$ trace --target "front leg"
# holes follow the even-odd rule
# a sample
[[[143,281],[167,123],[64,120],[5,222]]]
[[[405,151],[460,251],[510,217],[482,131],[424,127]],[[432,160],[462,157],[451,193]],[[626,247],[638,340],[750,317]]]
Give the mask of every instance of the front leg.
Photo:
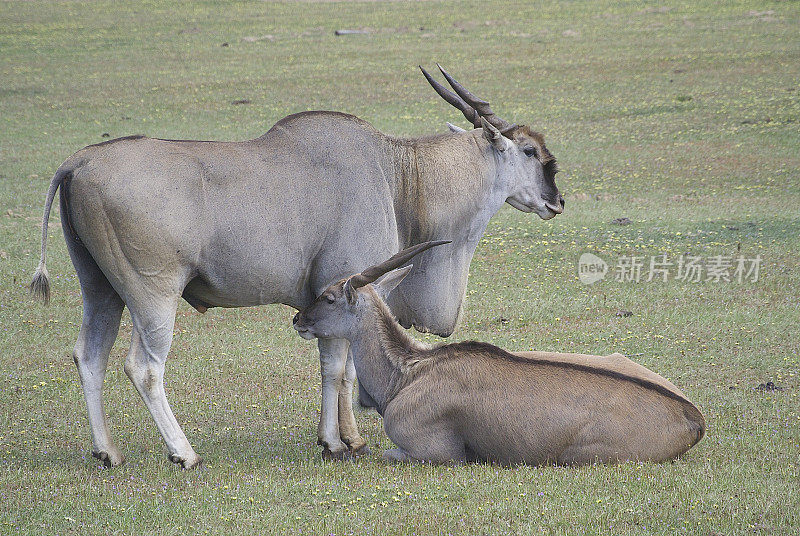
[[[382,455],[383,460],[390,463],[410,463],[419,461],[410,456],[407,452],[400,448],[396,448],[394,449],[389,449],[384,451]]]
[[[345,339],[319,339],[318,344],[319,349],[322,381],[322,395],[320,420],[318,428],[318,442],[323,448],[323,459],[345,459],[351,455],[347,445],[340,438],[339,415],[339,398],[342,391],[349,345]]]
[[[467,461],[465,439],[456,431],[457,427],[440,404],[441,400],[415,396],[409,391],[404,391],[388,405],[383,415],[386,434],[399,448],[383,452],[383,459],[390,462],[420,462],[438,464],[461,464]],[[419,412],[418,407],[425,407],[426,412]]]

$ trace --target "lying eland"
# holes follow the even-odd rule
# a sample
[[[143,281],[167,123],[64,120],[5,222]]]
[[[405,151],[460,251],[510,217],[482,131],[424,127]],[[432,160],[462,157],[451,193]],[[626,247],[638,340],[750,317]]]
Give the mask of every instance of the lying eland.
[[[438,93],[462,112],[476,129],[422,138],[403,139],[386,136],[355,116],[332,112],[307,112],[285,117],[259,138],[241,142],[211,142],[153,139],[136,135],[85,147],[63,162],[51,181],[44,208],[41,259],[30,288],[47,303],[50,291],[45,259],[49,212],[59,187],[62,228],[80,282],[84,315],[74,354],[84,392],[93,439],[93,455],[111,467],[124,460],[110,436],[102,403],[102,388],[110,350],[117,336],[123,307],[128,306],[134,327],[124,369],[151,413],[168,448],[169,459],[187,468],[201,463],[168,405],[163,384],[166,357],[171,346],[176,310],[181,297],[202,313],[211,307],[240,307],[281,302],[298,309],[307,308],[331,282],[364,268],[413,243],[440,238],[453,239],[452,247],[425,254],[423,269],[412,271],[390,299],[390,307],[404,325],[446,336],[454,330],[462,308],[470,261],[489,220],[505,203],[548,220],[563,211],[563,199],[554,183],[556,164],[541,135],[527,127],[508,123],[443,71],[455,93],[443,87],[422,70]],[[338,458],[367,449],[353,417],[352,398],[355,371],[345,339],[319,340],[323,398],[318,436],[325,457]]]
[[[383,300],[409,273],[411,267],[398,268],[425,249],[445,243],[437,240],[403,250],[389,260],[328,287],[312,305],[295,316],[294,327],[303,338],[345,338],[350,342],[358,378],[382,414],[387,435],[399,448],[384,452],[384,458],[394,461],[460,462],[469,461],[489,461],[504,464],[563,464],[610,463],[627,460],[663,462],[683,454],[703,437],[706,422],[698,409],[668,380],[618,354],[607,356],[537,352],[509,352],[487,343],[467,342],[432,347],[414,340],[400,327]]]

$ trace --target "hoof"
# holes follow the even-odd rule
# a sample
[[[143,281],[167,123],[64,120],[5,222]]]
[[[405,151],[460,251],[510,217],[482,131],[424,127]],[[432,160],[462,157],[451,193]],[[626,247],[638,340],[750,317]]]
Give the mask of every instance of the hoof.
[[[345,444],[353,456],[354,457],[359,457],[370,454],[370,450],[367,445],[363,438],[359,436],[354,439],[350,438],[342,438],[343,443]]]
[[[125,459],[123,455],[117,452],[101,451],[92,451],[92,456],[97,459],[101,461],[105,467],[116,467],[121,465],[124,463]]]
[[[391,463],[407,463],[412,461],[405,451],[401,449],[397,448],[393,449],[385,450],[382,455],[382,459],[386,462]]]
[[[176,454],[169,454],[168,459],[173,463],[181,465],[182,468],[187,470],[201,468],[203,464],[203,459],[193,453],[192,457],[186,457]]]
[[[351,460],[353,456],[350,451],[346,449],[339,451],[331,451],[329,448],[325,447],[322,452],[322,456],[323,460],[328,461],[346,461]]]
[[[360,447],[352,450],[351,449],[351,453],[354,458],[358,458],[370,455],[371,451],[369,447],[365,444]]]

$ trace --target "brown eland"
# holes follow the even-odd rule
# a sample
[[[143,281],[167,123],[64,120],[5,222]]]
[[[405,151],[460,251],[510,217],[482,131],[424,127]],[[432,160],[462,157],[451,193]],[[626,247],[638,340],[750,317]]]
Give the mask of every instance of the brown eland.
[[[702,414],[677,387],[659,375],[617,353],[607,356],[538,352],[510,352],[486,343],[466,342],[432,347],[414,340],[398,323],[384,301],[409,273],[411,266],[399,268],[420,252],[445,242],[435,241],[408,248],[386,261],[328,287],[312,305],[295,316],[294,327],[303,338],[345,338],[351,345],[359,382],[373,399],[384,420],[385,432],[398,448],[386,451],[383,458],[393,461],[422,461],[436,463],[486,461],[507,464],[563,464],[612,463],[626,460],[659,462],[677,457],[697,443],[706,431]]]

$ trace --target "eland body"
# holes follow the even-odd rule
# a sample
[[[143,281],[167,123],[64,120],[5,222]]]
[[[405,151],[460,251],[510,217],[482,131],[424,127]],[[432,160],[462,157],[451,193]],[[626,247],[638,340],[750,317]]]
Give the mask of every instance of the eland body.
[[[424,270],[412,271],[389,305],[404,325],[448,337],[455,328],[462,308],[471,258],[490,218],[506,203],[547,220],[563,210],[563,200],[554,182],[555,164],[540,135],[525,127],[513,126],[495,116],[485,103],[454,82],[455,94],[433,81],[434,88],[480,129],[406,140],[385,135],[355,116],[333,112],[307,112],[285,117],[259,138],[241,142],[176,141],[133,136],[86,147],[63,162],[53,178],[45,201],[41,259],[30,288],[47,302],[50,290],[45,261],[48,214],[59,187],[62,226],[70,256],[79,277],[83,302],[83,320],[74,353],[87,404],[95,456],[108,465],[118,465],[124,458],[110,437],[102,402],[102,387],[110,349],[116,339],[123,307],[128,306],[133,324],[130,348],[124,368],[154,418],[172,461],[191,468],[200,462],[169,407],[163,387],[164,365],[171,343],[176,310],[181,297],[202,313],[210,307],[239,307],[280,302],[299,309],[307,307],[333,281],[364,268],[410,244],[442,237],[453,239],[453,248],[426,255]],[[323,389],[318,440],[326,457],[339,458],[365,449],[352,412],[353,366],[345,339],[326,339],[319,342]]]
[[[677,457],[701,440],[706,427],[702,414],[676,386],[657,374],[617,353],[607,356],[537,352],[509,352],[487,343],[467,342],[432,347],[412,339],[395,320],[384,300],[409,272],[410,267],[398,268],[415,254],[441,242],[431,242],[403,251],[388,261],[328,287],[312,306],[295,316],[294,327],[305,338],[346,338],[351,344],[359,381],[383,415],[385,431],[398,448],[385,452],[385,458],[395,461],[457,462],[486,461],[508,464],[563,464],[611,463],[628,460],[659,462]]]

